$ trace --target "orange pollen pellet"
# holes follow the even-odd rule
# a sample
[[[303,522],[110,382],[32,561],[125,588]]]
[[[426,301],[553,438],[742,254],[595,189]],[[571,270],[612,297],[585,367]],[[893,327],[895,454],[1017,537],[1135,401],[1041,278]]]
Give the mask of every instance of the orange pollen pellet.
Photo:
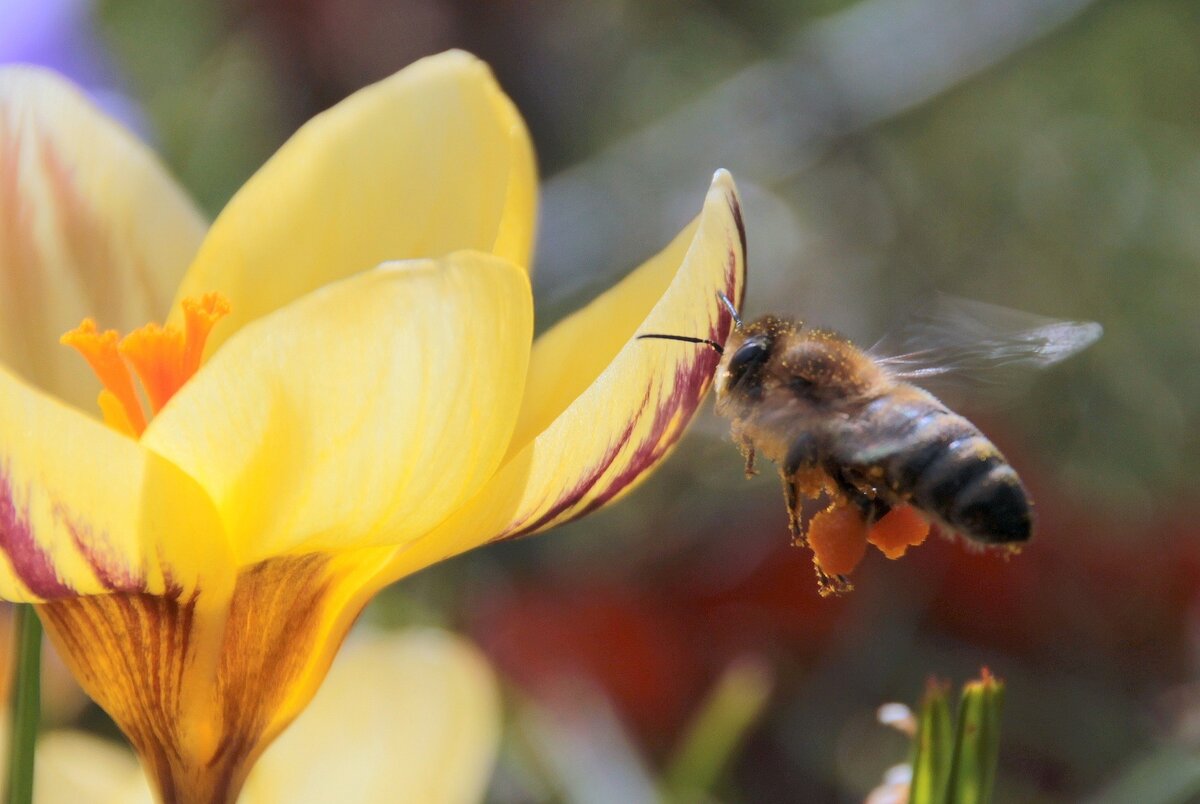
[[[76,349],[87,361],[104,386],[98,400],[105,422],[118,431],[138,438],[144,431],[148,420],[133,382],[133,373],[138,377],[151,413],[157,413],[199,368],[207,339],[215,323],[229,312],[229,302],[218,293],[210,293],[198,299],[188,298],[183,301],[184,327],[182,331],[177,326],[149,323],[121,338],[115,330],[100,331],[90,317],[60,338],[60,342]]]
[[[814,555],[814,561],[821,570],[830,575],[847,575],[855,568],[865,555],[867,542],[867,526],[861,512],[853,505],[836,502],[828,508],[814,515],[807,532],[807,538]]]
[[[930,523],[914,507],[907,505],[901,505],[893,508],[871,527],[868,540],[890,559],[901,558],[910,546],[916,546],[924,542],[930,531]]]

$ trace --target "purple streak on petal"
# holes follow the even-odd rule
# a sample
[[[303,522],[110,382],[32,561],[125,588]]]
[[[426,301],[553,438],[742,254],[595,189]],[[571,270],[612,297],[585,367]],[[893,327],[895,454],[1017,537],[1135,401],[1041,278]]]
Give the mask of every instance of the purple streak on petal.
[[[582,516],[604,505],[657,463],[681,437],[687,427],[670,427],[679,416],[686,423],[693,417],[709,386],[719,358],[715,351],[703,350],[695,361],[684,365],[676,370],[670,396],[657,409],[648,434],[637,446],[624,469],[619,473],[584,506],[574,516]],[[719,333],[715,327],[710,333],[710,338],[715,339]]]
[[[669,397],[657,407],[648,433],[637,445],[624,468],[599,489],[594,488],[604,473],[614,463],[618,453],[628,444],[632,428],[647,411],[648,396],[631,419],[630,425],[594,471],[567,494],[552,510],[536,521],[502,537],[508,538],[533,532],[549,524],[587,494],[592,493],[592,498],[586,504],[571,512],[566,521],[585,515],[605,505],[661,460],[683,435],[686,426],[671,427],[673,422],[681,418],[686,424],[694,416],[710,385],[720,357],[714,350],[699,350],[696,359],[677,368]],[[739,253],[731,247],[727,257],[724,292],[727,297],[741,300],[744,283],[739,284]],[[708,338],[719,343],[725,343],[732,326],[732,315],[720,305],[716,324],[709,329]],[[744,232],[736,199],[731,196],[730,200],[741,241],[741,263],[745,258]]]
[[[594,486],[613,463],[628,443],[643,410],[648,406],[650,390],[648,387],[646,394],[637,413],[631,417],[626,427],[584,477],[580,478],[571,488],[564,490],[546,512],[531,522],[527,519],[513,523],[509,528],[492,541],[497,541],[514,538],[533,533],[547,526],[577,502]]]
[[[0,469],[0,549],[4,554],[18,579],[35,595],[43,599],[53,599],[72,596],[74,591],[57,577],[52,560],[34,538],[27,510],[20,510],[16,502],[10,477],[5,470]]]
[[[738,255],[731,250],[727,264],[726,277],[726,296],[733,300],[740,314],[743,305],[746,287],[745,280],[738,284],[737,271],[737,264]],[[734,219],[739,239],[741,261],[744,267],[748,260],[747,239],[743,215],[739,200],[735,193],[730,192],[727,196],[727,201]],[[725,316],[725,311],[721,311],[724,330],[723,338],[727,335],[733,318]],[[733,294],[735,287],[737,291],[736,299]],[[724,339],[719,342],[724,343]]]
[[[525,519],[514,522],[492,541],[511,539],[534,533],[552,524],[560,524],[588,513],[606,504],[662,459],[684,434],[685,426],[672,427],[672,423],[680,419],[686,424],[694,416],[710,385],[720,357],[716,351],[704,349],[697,352],[696,359],[677,367],[669,396],[656,407],[649,431],[636,445],[626,465],[600,489],[596,488],[605,474],[629,445],[636,426],[648,410],[653,386],[648,385],[644,397],[625,428],[586,474],[568,489],[563,490],[547,511],[533,520]],[[746,240],[740,205],[732,193],[728,198],[738,237],[738,247],[730,246],[726,260],[723,293],[741,307],[745,285],[738,267],[746,264]],[[710,328],[708,339],[724,344],[733,326],[732,314],[722,305],[717,305],[717,320]],[[585,504],[573,509],[588,494],[594,495]]]
[[[64,506],[56,506],[54,511],[56,519],[62,522],[71,536],[75,547],[87,562],[103,586],[112,592],[145,592],[145,582],[143,577],[125,564],[108,539],[106,534],[96,534],[91,527],[77,520],[71,516]]]

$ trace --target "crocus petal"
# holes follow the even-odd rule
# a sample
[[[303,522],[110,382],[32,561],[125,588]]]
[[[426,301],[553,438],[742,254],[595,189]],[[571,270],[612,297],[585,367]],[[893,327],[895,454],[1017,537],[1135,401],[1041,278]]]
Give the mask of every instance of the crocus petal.
[[[324,287],[245,327],[216,354],[151,423],[141,442],[174,462],[199,482],[217,505],[242,565],[275,556],[404,543],[426,532],[475,493],[500,464],[516,420],[529,356],[532,314],[528,277],[522,269],[491,255],[463,251],[443,259],[392,263]]]
[[[177,468],[139,444],[28,385],[0,365],[0,554],[0,599],[33,602],[118,591],[180,596],[202,585],[227,588],[232,572],[229,553],[216,513],[203,491]]]
[[[366,804],[403,801],[443,804],[481,802],[495,759],[500,738],[501,712],[496,679],[482,655],[467,642],[446,632],[430,629],[392,633],[359,631],[339,653],[324,685],[300,718],[264,753],[253,769],[238,800],[243,804],[299,804],[338,801]],[[35,802],[45,804],[85,801],[107,804],[154,804],[151,788],[130,752],[108,741],[81,732],[61,731],[48,734],[39,741]]]
[[[32,383],[90,412],[95,409],[95,380],[80,366],[78,356],[58,344],[58,337],[86,316],[95,316],[107,327],[130,329],[162,314],[203,236],[207,224],[146,147],[95,108],[70,84],[48,71],[27,67],[0,68],[0,360]]]
[[[215,331],[210,350],[245,324],[327,283],[369,269],[385,261],[436,257],[462,249],[494,253],[524,267],[532,250],[537,180],[531,146],[523,122],[484,64],[463,52],[451,52],[419,61],[387,79],[357,93],[303,126],[233,198],[216,220],[176,299],[218,290],[232,301],[233,314]]]
[[[244,804],[274,804],[336,801],[447,804],[481,801],[494,762],[500,734],[500,707],[496,680],[482,657],[474,647],[445,632],[430,630],[399,634],[355,633],[340,653],[322,687],[303,714],[288,728],[260,759],[245,785]]]
[[[179,597],[121,593],[61,599],[37,607],[49,637],[85,690],[116,722],[134,746],[165,801],[230,802],[259,753],[309,702],[350,626],[378,584],[371,583],[391,549],[379,549],[273,558],[247,567],[239,572],[231,599],[210,593]]]
[[[48,733],[38,741],[35,771],[34,804],[71,804],[84,801],[99,804],[130,804],[130,800],[152,802],[147,788],[143,796],[129,795],[139,787],[145,788],[136,759],[128,750],[114,743],[80,732],[61,731]]]
[[[711,348],[678,342],[635,340],[636,334],[661,333],[689,335],[724,342],[732,326],[731,315],[717,299],[718,290],[740,305],[744,285],[745,249],[738,197],[730,174],[720,170],[715,177],[699,217],[671,245],[593,303],[547,332],[535,345],[521,418],[506,459],[496,476],[471,502],[425,539],[398,554],[390,573],[395,578],[486,541],[534,533],[594,510],[629,490],[679,439],[711,383],[719,355]]]
[[[75,677],[144,751],[173,729],[195,735],[195,702],[209,699],[216,676],[217,650],[234,581],[232,558],[216,511],[202,490],[173,464],[71,407],[27,385],[0,366],[0,598],[34,602],[50,638]]]
[[[444,259],[391,264],[324,287],[243,328],[161,410],[138,442],[182,468],[209,494],[228,533],[240,568],[230,596],[166,597],[138,594],[65,599],[42,607],[43,621],[77,678],[129,737],[164,796],[191,801],[222,801],[239,788],[253,760],[313,696],[348,628],[375,590],[394,541],[426,530],[480,487],[502,458],[516,418],[528,357],[532,315],[528,278],[522,269],[491,255],[463,252]]]

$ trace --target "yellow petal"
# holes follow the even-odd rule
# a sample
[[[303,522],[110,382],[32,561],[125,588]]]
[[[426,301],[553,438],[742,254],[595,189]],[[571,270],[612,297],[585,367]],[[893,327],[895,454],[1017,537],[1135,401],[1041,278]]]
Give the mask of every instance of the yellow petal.
[[[528,361],[532,316],[528,278],[522,269],[490,255],[464,251],[442,259],[392,263],[325,287],[240,330],[152,421],[141,442],[174,462],[199,482],[216,503],[242,565],[277,555],[404,543],[428,531],[478,490],[500,463],[515,424]]]
[[[410,549],[400,551],[390,574],[398,577],[487,541],[534,533],[596,509],[630,489],[677,442],[710,385],[719,355],[707,347],[677,342],[634,339],[638,333],[668,333],[724,341],[732,326],[730,314],[717,300],[718,290],[740,305],[744,285],[745,251],[738,197],[730,174],[718,171],[698,219],[660,253],[604,295],[542,336],[536,343],[530,365],[524,405],[508,455],[494,479],[462,510]]]
[[[178,469],[132,440],[27,385],[0,366],[0,554],[0,598],[16,601],[35,601],[119,591],[182,595],[201,585],[227,588],[231,575],[229,552],[214,508],[199,487]]]
[[[332,556],[320,554],[271,559],[242,569],[230,599],[214,601],[212,594],[177,597],[122,593],[62,599],[37,606],[48,635],[84,689],[105,709],[134,745],[148,774],[166,800],[186,802],[232,802],[255,758],[309,701],[355,617],[378,585],[372,582],[391,550],[377,548]]]
[[[500,734],[500,710],[497,684],[483,657],[469,644],[445,632],[431,630],[392,634],[364,631],[351,636],[310,706],[261,758],[247,782],[243,804],[271,804],[348,801],[366,804],[398,802],[449,804],[481,801],[494,761]]]
[[[492,252],[522,266],[528,264],[533,240],[536,176],[531,147],[523,123],[484,63],[463,52],[451,52],[419,61],[391,77],[361,91],[309,122],[240,190],[216,220],[176,299],[217,290],[232,300],[233,313],[214,333],[209,352],[239,327],[323,285],[395,259],[434,258],[460,249]]]
[[[268,749],[255,766],[238,801],[242,804],[304,804],[310,802],[350,801],[363,804],[406,801],[440,804],[481,801],[493,766],[500,737],[500,705],[496,681],[484,658],[468,643],[448,633],[430,629],[395,633],[361,631],[340,651],[324,685],[303,715]],[[39,741],[35,799],[38,804],[64,804],[85,801],[107,804],[154,804],[150,785],[130,752],[108,741],[81,732],[63,731],[49,733]]]
[[[0,288],[0,360],[32,383],[88,411],[95,410],[95,381],[74,353],[58,344],[59,335],[77,325],[84,316],[96,316],[104,326],[129,330],[164,312],[207,227],[204,221],[147,148],[93,106],[74,87],[48,71],[25,67],[0,68]]]
[[[74,804],[78,802],[92,802],[96,804],[128,804],[131,800],[153,801],[148,795],[131,797],[130,793],[146,783],[138,780],[140,773],[136,759],[126,748],[83,732],[59,731],[46,734],[38,741],[35,770],[34,804]]]

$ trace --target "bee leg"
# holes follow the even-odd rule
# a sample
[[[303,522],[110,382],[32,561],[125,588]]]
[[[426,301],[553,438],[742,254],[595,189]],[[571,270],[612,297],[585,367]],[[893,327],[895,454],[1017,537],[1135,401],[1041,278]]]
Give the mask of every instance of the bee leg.
[[[790,445],[782,467],[782,472],[788,476],[792,476],[803,469],[816,466],[818,462],[818,452],[815,438],[806,433],[794,439]]]
[[[868,525],[877,521],[889,512],[891,506],[876,493],[870,484],[857,482],[851,477],[844,467],[836,466],[829,466],[827,472],[843,495],[860,510]],[[864,486],[872,491],[864,491]]]
[[[877,496],[871,497],[864,495],[865,500],[856,503],[862,512],[864,519],[869,525],[873,524],[881,519],[891,510],[891,506],[886,502]]]
[[[740,429],[735,426],[732,433],[734,443],[742,454],[745,460],[745,477],[750,478],[757,474],[755,463],[756,452],[753,440],[742,433]]]
[[[807,546],[807,539],[801,527],[801,509],[795,485],[791,476],[781,470],[780,474],[783,486],[789,523],[789,530],[793,545],[800,546]]]
[[[817,455],[815,439],[807,434],[802,434],[791,443],[780,471],[789,517],[789,527],[793,543],[800,546],[807,546],[807,540],[801,524],[801,510],[796,487],[796,476],[801,470],[817,465]]]
[[[743,445],[743,454],[745,458],[745,462],[744,473],[747,478],[751,478],[757,474],[755,463],[756,453],[754,445],[748,442]]]
[[[821,597],[827,597],[833,595],[839,595],[853,591],[853,585],[845,575],[839,574],[830,576],[819,567],[815,567],[818,583],[818,592]]]

